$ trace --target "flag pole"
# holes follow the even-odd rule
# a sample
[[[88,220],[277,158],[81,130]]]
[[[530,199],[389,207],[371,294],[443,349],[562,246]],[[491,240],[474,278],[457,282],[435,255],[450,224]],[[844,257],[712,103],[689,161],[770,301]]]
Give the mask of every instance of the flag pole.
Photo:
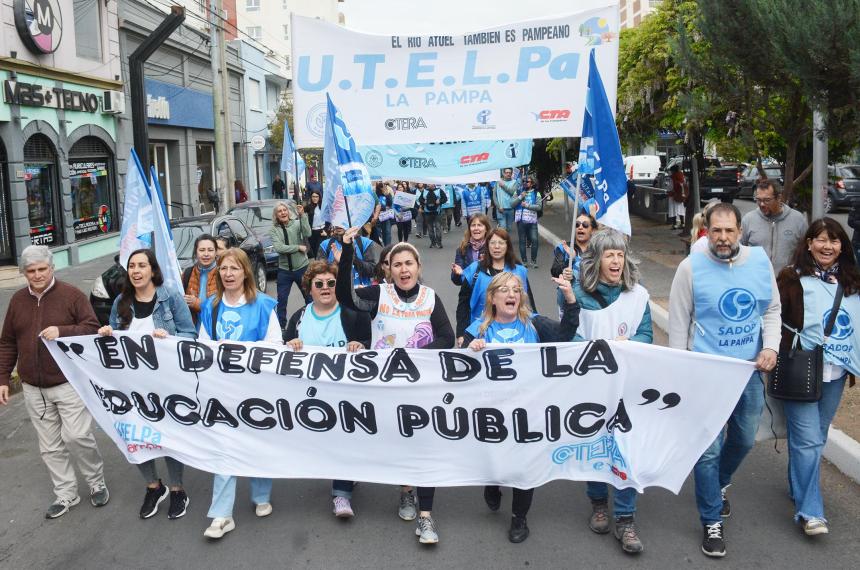
[[[294,144],[294,152],[293,150],[294,158],[294,170],[295,180],[294,193],[295,199],[297,204],[301,203],[300,196],[298,180],[299,182],[299,173],[297,164],[298,158],[298,154],[297,149]]]
[[[569,262],[569,267],[572,271],[575,255],[575,245],[576,225],[576,221],[579,216],[580,187],[581,185],[581,170],[579,164],[577,166],[577,173],[575,194],[574,201],[574,206],[571,229],[571,235],[569,245],[570,249]]]

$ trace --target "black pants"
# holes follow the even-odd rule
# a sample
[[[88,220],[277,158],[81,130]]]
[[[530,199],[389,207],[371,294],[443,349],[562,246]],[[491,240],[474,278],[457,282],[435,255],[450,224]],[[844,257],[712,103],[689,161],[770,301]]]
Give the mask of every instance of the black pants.
[[[526,489],[512,488],[512,514],[519,517],[526,517],[532,503],[534,493],[534,489]],[[500,493],[499,486],[486,486],[485,490],[491,493]]]
[[[317,254],[319,245],[323,239],[322,236],[322,229],[317,230],[312,230],[311,236],[308,239],[309,250],[308,251],[308,256],[312,261]]]
[[[417,494],[420,511],[432,511],[435,492],[435,487],[417,487]]]
[[[408,242],[408,241],[412,226],[412,222],[410,219],[409,221],[397,222],[397,228],[398,242]]]

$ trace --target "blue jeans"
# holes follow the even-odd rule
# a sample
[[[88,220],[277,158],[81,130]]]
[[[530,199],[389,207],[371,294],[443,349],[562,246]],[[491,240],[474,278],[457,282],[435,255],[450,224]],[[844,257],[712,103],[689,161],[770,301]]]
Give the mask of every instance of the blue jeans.
[[[497,224],[500,229],[505,229],[509,234],[512,233],[515,225],[514,218],[515,220],[515,209],[510,208],[503,210],[499,209],[497,213],[498,217],[498,224]]]
[[[732,476],[755,443],[755,438],[764,404],[764,388],[759,372],[754,372],[741,395],[728,421],[725,434],[722,430],[715,440],[695,464],[694,469],[696,500],[702,525],[712,524],[721,521],[722,498],[720,490],[730,484]]]
[[[391,232],[392,220],[388,219],[390,220],[379,221],[376,226],[376,231],[380,234],[383,246],[388,246],[391,242]]]
[[[332,481],[332,497],[343,497],[349,499],[352,497],[352,494],[355,483],[353,481],[337,480]]]
[[[636,507],[637,491],[631,487],[624,489],[615,489],[613,500],[613,513],[615,517],[630,516],[635,515]],[[587,495],[591,501],[608,501],[609,485],[603,482],[593,482],[589,481],[587,484]]]
[[[538,225],[529,223],[517,222],[520,258],[524,264],[528,261],[527,250],[527,242],[531,241],[531,260],[534,264],[537,260],[539,240],[538,237]]]
[[[212,501],[207,516],[211,518],[221,518],[232,517],[233,506],[235,501],[237,477],[217,474],[214,476]],[[258,505],[270,502],[273,480],[266,478],[250,478],[250,492],[252,504]]]
[[[845,376],[839,379],[823,383],[822,396],[818,402],[801,402],[783,401],[783,407],[787,423],[789,459],[788,470],[789,489],[795,503],[795,519],[824,518],[824,509],[820,486],[820,468],[821,458],[827,439],[830,424],[840,403],[845,383]]]
[[[302,296],[308,301],[301,289],[302,278],[308,266],[306,266],[300,269],[292,271],[281,268],[278,269],[277,278],[277,316],[281,329],[285,328],[288,320],[286,314],[289,294],[294,283]]]

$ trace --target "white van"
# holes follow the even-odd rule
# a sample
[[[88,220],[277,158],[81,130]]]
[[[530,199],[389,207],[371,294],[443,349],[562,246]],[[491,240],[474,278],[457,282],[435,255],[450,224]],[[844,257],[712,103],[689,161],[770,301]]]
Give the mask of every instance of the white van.
[[[624,166],[627,179],[632,181],[637,184],[642,184],[651,185],[660,171],[661,167],[660,157],[657,155],[635,155],[624,158]]]

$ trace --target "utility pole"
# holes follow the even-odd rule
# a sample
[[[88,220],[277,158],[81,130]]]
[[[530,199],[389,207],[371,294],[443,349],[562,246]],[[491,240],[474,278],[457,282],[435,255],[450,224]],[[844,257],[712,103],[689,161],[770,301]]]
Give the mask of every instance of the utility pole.
[[[813,111],[813,159],[812,182],[812,220],[816,220],[824,216],[824,200],[828,178],[828,139],[825,132],[824,115],[820,109],[816,107]]]
[[[235,204],[235,196],[233,190],[233,181],[235,177],[235,169],[232,148],[232,137],[229,107],[229,75],[227,70],[225,42],[223,27],[223,17],[222,0],[211,0],[209,13],[210,33],[210,56],[213,79],[213,106],[215,133],[215,183],[225,211]]]

